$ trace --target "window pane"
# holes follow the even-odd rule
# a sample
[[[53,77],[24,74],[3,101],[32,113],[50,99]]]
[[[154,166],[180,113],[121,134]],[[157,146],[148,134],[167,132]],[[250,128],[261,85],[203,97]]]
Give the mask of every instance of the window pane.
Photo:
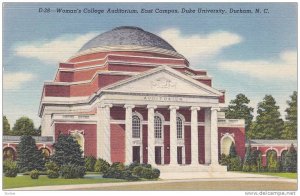
[[[154,126],[155,138],[162,138],[162,121],[160,117],[156,116],[154,118]]]
[[[135,138],[140,138],[140,127],[141,129],[140,123],[140,119],[139,117],[135,115],[135,116],[132,117],[132,137]]]
[[[182,119],[178,117],[177,118],[177,122],[176,120],[177,128],[177,138],[180,138],[181,139],[183,135],[182,130],[183,130],[183,126]]]

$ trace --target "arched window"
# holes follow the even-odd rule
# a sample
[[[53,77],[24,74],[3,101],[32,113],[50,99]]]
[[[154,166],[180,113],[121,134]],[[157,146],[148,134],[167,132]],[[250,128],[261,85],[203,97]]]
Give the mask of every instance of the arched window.
[[[3,154],[3,160],[11,160],[11,161],[15,160],[16,156],[16,153],[14,149],[10,147],[6,147],[5,149],[4,147]]]
[[[84,152],[84,141],[85,143],[84,139],[84,135],[81,133],[76,131],[72,133],[71,132],[72,137],[77,141],[80,146],[82,151]]]
[[[141,123],[140,120],[141,122],[140,118],[136,115],[135,114],[132,118],[132,137],[135,138],[140,138]]]
[[[50,157],[50,153],[49,149],[45,148],[41,148],[42,153],[45,159],[48,159]]]
[[[159,116],[155,116],[154,119],[154,126],[155,138],[162,138],[162,121],[160,117]]]
[[[221,154],[229,155],[231,144],[235,142],[234,141],[232,137],[230,136],[224,136],[221,140]]]
[[[177,137],[178,139],[182,139],[183,137],[183,122],[181,118],[179,117],[176,118],[177,130]]]

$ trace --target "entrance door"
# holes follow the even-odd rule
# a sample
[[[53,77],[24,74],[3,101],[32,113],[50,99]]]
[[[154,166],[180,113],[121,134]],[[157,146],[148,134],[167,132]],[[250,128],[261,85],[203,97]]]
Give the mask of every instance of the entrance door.
[[[155,150],[155,163],[157,164],[161,164],[161,147],[157,147],[156,145]]]
[[[140,146],[133,146],[133,157],[132,158],[133,162],[141,163],[140,162]]]
[[[177,160],[178,164],[182,164],[182,152],[183,148],[181,147],[177,147]]]

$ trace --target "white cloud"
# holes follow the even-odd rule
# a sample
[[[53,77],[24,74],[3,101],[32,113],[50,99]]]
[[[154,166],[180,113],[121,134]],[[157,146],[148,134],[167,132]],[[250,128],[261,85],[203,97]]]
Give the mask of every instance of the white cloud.
[[[22,72],[10,73],[5,73],[4,71],[3,78],[3,88],[6,90],[13,90],[20,89],[22,85],[23,84],[32,80],[35,78],[33,74],[29,73]]]
[[[238,61],[230,61],[220,62],[218,66],[224,70],[228,70],[239,73],[249,75],[256,78],[268,80],[266,79],[274,79],[297,80],[297,51],[283,51],[276,60],[260,60]]]
[[[18,56],[29,58],[35,58],[45,62],[53,63],[54,62],[65,61],[77,52],[82,46],[84,44],[91,39],[97,35],[97,33],[88,33],[83,35],[64,35],[51,40],[48,40],[40,42],[33,42],[25,44],[22,44],[14,48],[14,53]]]
[[[182,35],[178,29],[168,29],[161,32],[160,36],[170,43],[176,50],[187,58],[187,59],[192,58],[202,59],[211,57],[219,53],[223,49],[230,46],[240,43],[242,41],[242,37],[237,34],[225,31],[219,31],[215,32],[205,35],[197,34],[186,36]]]

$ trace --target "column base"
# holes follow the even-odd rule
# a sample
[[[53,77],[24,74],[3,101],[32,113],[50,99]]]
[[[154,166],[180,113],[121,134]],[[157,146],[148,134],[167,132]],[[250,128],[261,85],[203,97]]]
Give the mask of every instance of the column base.
[[[218,164],[210,164],[209,167],[209,171],[212,172],[226,172],[227,170],[227,166],[223,166]]]

